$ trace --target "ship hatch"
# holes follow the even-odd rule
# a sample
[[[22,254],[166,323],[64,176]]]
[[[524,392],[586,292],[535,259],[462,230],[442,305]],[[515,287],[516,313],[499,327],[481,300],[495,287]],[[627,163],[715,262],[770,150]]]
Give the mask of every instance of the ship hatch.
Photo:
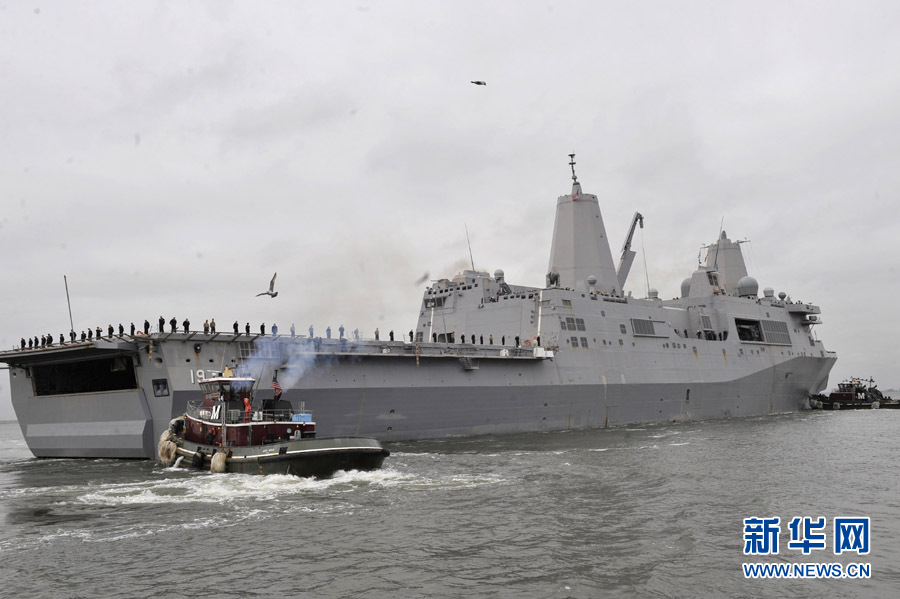
[[[114,357],[44,365],[36,365],[32,366],[35,395],[41,396],[50,395],[69,394],[136,389],[137,385],[132,356],[116,356]]]
[[[758,320],[741,319],[735,318],[735,323],[739,339],[742,341],[763,342],[762,331]]]

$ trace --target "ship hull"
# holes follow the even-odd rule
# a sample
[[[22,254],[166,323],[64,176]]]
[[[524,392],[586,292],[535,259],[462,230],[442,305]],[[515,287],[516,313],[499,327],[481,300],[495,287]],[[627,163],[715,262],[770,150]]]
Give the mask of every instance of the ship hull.
[[[376,438],[382,441],[399,441],[457,436],[492,435],[607,427],[638,423],[673,422],[762,415],[795,411],[808,408],[806,382],[831,368],[820,358],[798,358],[788,363],[764,369],[736,380],[713,382],[653,383],[631,382],[622,383],[558,382],[529,384],[453,385],[447,378],[441,386],[385,387],[358,389],[294,389],[285,396],[289,399],[301,398],[324,424],[320,430],[326,435],[357,435]],[[506,379],[530,374],[527,367],[503,377],[486,372],[480,378]]]
[[[361,356],[322,350],[308,354],[308,369],[293,385],[285,387],[284,398],[315,413],[322,437],[369,437],[385,442],[451,437],[596,428],[638,423],[677,422],[790,412],[808,408],[807,396],[823,389],[835,357],[831,354],[792,357],[773,363],[771,356],[723,360],[719,348],[674,355],[616,351],[591,356],[595,366],[572,366],[566,359],[480,359],[477,369],[465,370],[457,356],[426,357],[409,354],[410,344],[383,342],[374,346],[381,349]],[[159,343],[157,352],[169,353],[163,365],[137,360],[136,389],[112,392],[36,396],[28,377],[12,376],[13,403],[26,441],[36,457],[156,458],[156,441],[172,419],[182,414],[188,401],[201,399],[195,369],[181,359],[182,343],[168,347]],[[153,382],[165,375],[171,386],[161,398],[153,394]],[[259,363],[262,373],[285,364]],[[677,383],[669,370],[683,374]],[[458,346],[446,346],[442,351],[458,350]],[[655,361],[655,369],[641,362]]]
[[[25,441],[34,455],[41,458],[123,458],[146,459],[153,456],[148,451],[154,444],[154,431],[157,426],[142,391],[111,393],[87,393],[70,396],[26,397],[17,398],[13,389],[13,404]]]

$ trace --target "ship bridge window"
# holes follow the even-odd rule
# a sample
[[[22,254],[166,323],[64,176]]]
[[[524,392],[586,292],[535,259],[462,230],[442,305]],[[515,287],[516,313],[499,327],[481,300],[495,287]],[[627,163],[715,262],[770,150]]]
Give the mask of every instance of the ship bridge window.
[[[567,317],[566,320],[566,326],[567,330],[573,330],[571,331],[577,330],[576,327],[576,322],[574,317]]]
[[[32,370],[35,395],[41,396],[48,395],[68,394],[137,389],[132,356],[119,356],[110,358],[97,359],[66,363],[34,366]]]
[[[623,334],[627,334],[626,324],[620,324],[620,332]]]
[[[575,321],[576,326],[577,330],[582,331],[586,331],[585,327],[584,320],[583,318],[576,318]]]
[[[445,299],[442,295],[441,297],[437,297],[431,298],[425,300],[425,308],[442,307],[444,304]]]
[[[717,274],[710,272],[707,273],[708,277],[708,281],[710,285],[715,287],[718,286],[718,281]]]
[[[572,304],[571,300],[565,299],[562,300],[562,305],[567,307],[571,307],[572,305]]]

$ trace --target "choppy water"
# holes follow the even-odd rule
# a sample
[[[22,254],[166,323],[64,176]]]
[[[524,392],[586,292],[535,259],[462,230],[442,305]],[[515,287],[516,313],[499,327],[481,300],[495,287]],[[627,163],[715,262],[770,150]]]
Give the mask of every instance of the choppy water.
[[[895,597],[900,587],[900,502],[897,459],[900,454],[900,412],[810,413],[749,419],[505,437],[395,444],[383,470],[371,473],[342,473],[330,480],[212,474],[169,469],[147,462],[104,460],[38,460],[31,458],[15,423],[0,423],[0,595],[19,597],[424,597]],[[872,552],[866,557],[832,555],[831,546],[808,557],[787,548],[787,522],[794,516],[828,517],[859,516],[872,517]],[[747,580],[741,562],[871,562],[872,576],[867,580]],[[781,516],[781,554],[767,559],[743,556],[743,518]]]

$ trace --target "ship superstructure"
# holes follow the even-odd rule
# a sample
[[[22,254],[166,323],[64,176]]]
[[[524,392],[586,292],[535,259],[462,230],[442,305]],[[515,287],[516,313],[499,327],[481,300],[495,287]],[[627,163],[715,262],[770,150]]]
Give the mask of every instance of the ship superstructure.
[[[13,404],[28,446],[38,457],[155,457],[157,439],[189,402],[203,397],[198,383],[228,365],[260,381],[278,370],[285,399],[316,412],[322,436],[368,436],[384,441],[612,426],[626,423],[693,420],[794,411],[808,406],[807,397],[824,389],[836,357],[811,332],[820,321],[818,305],[793,302],[767,287],[760,296],[758,282],[747,273],[739,244],[723,233],[708,249],[707,261],[682,282],[680,298],[662,301],[653,289],[644,300],[629,296],[622,291],[634,253],[630,249],[631,232],[642,217],[637,212],[616,268],[596,196],[583,193],[573,169],[572,191],[558,198],[550,260],[543,288],[510,284],[500,269],[493,273],[471,270],[432,283],[423,294],[413,338],[394,341],[307,338],[302,336],[190,332],[116,335],[90,341],[0,353],[0,360],[9,364]]]

